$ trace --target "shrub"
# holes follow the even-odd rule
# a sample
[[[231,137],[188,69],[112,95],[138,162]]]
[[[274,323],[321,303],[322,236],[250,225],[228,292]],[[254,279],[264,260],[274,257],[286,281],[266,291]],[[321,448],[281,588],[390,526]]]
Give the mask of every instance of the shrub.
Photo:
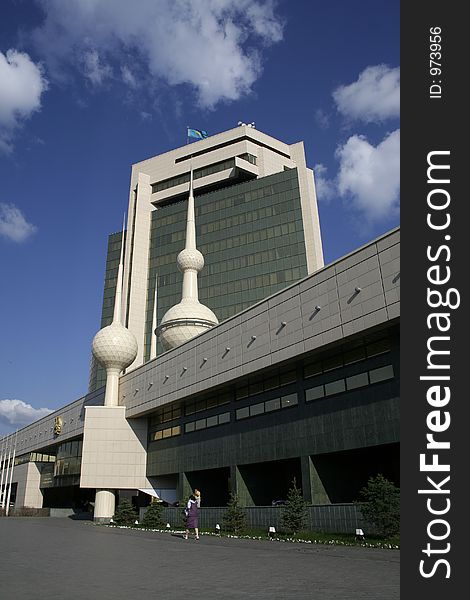
[[[287,502],[282,511],[282,523],[287,531],[294,534],[301,530],[305,522],[307,510],[306,508],[307,504],[302,495],[301,489],[297,487],[295,478],[294,478],[290,489],[287,496]]]
[[[141,524],[145,527],[152,528],[160,528],[163,526],[162,513],[163,506],[161,502],[153,502],[148,506]]]
[[[115,511],[113,518],[114,523],[118,525],[129,526],[134,525],[135,521],[137,518],[137,512],[130,501],[128,499],[124,498],[119,504]]]
[[[229,501],[227,505],[227,510],[225,513],[223,518],[224,528],[230,532],[237,534],[244,529],[246,522],[246,516],[245,512],[239,505],[239,500],[237,494],[231,493]]]
[[[390,537],[399,533],[400,519],[400,490],[391,482],[379,473],[376,477],[370,477],[366,486],[359,492],[360,500],[358,504],[364,519],[375,526],[379,534],[385,537]]]

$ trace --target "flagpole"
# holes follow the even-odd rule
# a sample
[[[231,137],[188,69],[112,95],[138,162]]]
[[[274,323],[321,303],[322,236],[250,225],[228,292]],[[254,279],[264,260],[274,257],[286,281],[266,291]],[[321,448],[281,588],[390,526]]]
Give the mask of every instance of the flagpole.
[[[14,445],[13,450],[13,454],[10,472],[10,477],[6,509],[6,516],[8,516],[10,507],[10,503],[11,493],[14,464],[14,463],[16,451],[17,433],[17,431],[15,431]]]
[[[3,484],[5,468],[5,463],[4,465],[6,454],[6,445],[7,437],[3,437],[2,440],[2,449],[0,455],[1,476],[0,479],[0,505],[2,509],[3,507],[3,495],[4,497],[3,488]]]
[[[9,472],[11,460],[11,444],[8,453],[8,459],[5,477],[5,489],[3,494],[2,503],[2,508],[7,508],[5,507],[8,482]]]

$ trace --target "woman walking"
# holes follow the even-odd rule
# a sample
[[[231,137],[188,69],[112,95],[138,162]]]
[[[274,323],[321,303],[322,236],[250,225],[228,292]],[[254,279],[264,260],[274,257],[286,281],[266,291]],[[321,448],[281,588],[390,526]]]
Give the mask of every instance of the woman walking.
[[[199,540],[198,526],[199,504],[199,499],[193,493],[189,499],[186,507],[185,512],[187,518],[186,529],[184,539],[188,539],[190,529],[194,529],[195,535],[195,539]]]

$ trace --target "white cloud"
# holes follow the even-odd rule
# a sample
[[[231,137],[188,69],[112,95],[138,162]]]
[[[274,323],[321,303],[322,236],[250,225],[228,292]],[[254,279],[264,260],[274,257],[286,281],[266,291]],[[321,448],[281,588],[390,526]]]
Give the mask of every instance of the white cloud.
[[[122,80],[130,87],[134,89],[138,87],[138,83],[133,73],[127,65],[122,65],[121,70]]]
[[[326,113],[321,109],[317,109],[315,112],[314,117],[316,124],[322,129],[326,129],[329,127],[330,123],[330,119],[328,114]]]
[[[12,204],[0,203],[0,235],[14,242],[23,242],[33,234],[34,234],[37,229],[35,225],[28,223],[19,208]]]
[[[374,66],[369,66],[359,75],[358,80],[350,84],[338,87],[333,93],[333,97],[339,112],[348,119],[361,121],[368,123],[374,122],[379,123],[389,118],[399,117],[400,105],[400,68],[390,68],[386,65],[381,64]]]
[[[46,90],[48,85],[40,66],[32,61],[28,54],[11,49],[6,54],[0,53],[0,151],[6,153],[11,152],[14,132],[18,127],[36,111],[40,109],[42,93]]]
[[[101,81],[110,75],[111,64],[120,71],[128,85],[133,86],[132,78],[124,73],[134,75],[135,71],[125,71],[131,58],[137,65],[139,73],[145,73],[149,80],[162,80],[171,85],[190,84],[195,89],[200,106],[211,108],[221,100],[235,100],[251,91],[251,87],[261,73],[261,48],[282,40],[282,24],[274,13],[274,2],[269,0],[173,0],[140,0],[138,10],[130,0],[67,0],[37,0],[45,15],[45,22],[33,34],[34,41],[55,74],[63,72],[61,66],[70,64]],[[79,59],[91,52],[90,58],[96,58],[95,70]]]
[[[47,408],[35,408],[29,404],[17,399],[5,399],[0,401],[0,422],[12,426],[21,427],[31,423],[49,414],[54,411]]]
[[[97,51],[95,49],[86,51],[83,58],[84,64],[84,75],[90,80],[93,85],[101,85],[105,79],[109,79],[112,75],[112,70],[109,64],[103,64]]]
[[[400,165],[400,130],[398,129],[385,137],[382,142],[375,147],[369,143],[365,137],[356,135],[351,136],[344,145],[337,149],[336,155],[340,162],[340,166],[337,178],[337,187],[340,195],[344,198],[370,222],[383,220],[398,213],[399,199]]]
[[[314,166],[315,187],[316,189],[317,199],[322,202],[327,202],[332,199],[337,192],[336,183],[332,180],[327,178],[327,167],[320,163]]]

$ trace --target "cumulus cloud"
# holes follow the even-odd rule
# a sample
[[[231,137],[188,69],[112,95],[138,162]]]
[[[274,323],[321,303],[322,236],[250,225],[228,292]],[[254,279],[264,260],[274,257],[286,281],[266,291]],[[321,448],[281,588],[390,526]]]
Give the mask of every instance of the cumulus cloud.
[[[389,118],[399,117],[400,103],[400,68],[391,68],[383,64],[374,66],[369,66],[361,73],[356,81],[348,85],[342,85],[333,92],[333,98],[340,113],[349,120],[357,120],[367,123],[379,123]]]
[[[28,54],[11,49],[4,54],[0,50],[0,151],[6,153],[11,152],[14,133],[17,128],[36,111],[41,108],[41,97],[48,85],[40,65],[34,63]]]
[[[362,219],[368,223],[379,222],[396,215],[399,209],[400,155],[400,129],[389,134],[376,146],[372,145],[363,135],[353,135],[342,145],[337,148],[335,155],[340,164],[336,177],[328,178],[327,169],[323,164],[315,165],[314,170],[317,195],[319,201],[326,203],[336,197],[342,199],[345,204],[361,215]]]
[[[337,188],[335,182],[327,177],[327,167],[320,163],[314,166],[315,187],[318,201],[327,202],[332,199],[337,192]]]
[[[17,399],[5,399],[0,401],[0,422],[13,427],[22,427],[31,423],[49,414],[54,411],[47,408],[35,408],[29,404]]]
[[[12,204],[0,203],[0,236],[19,243],[24,241],[27,239],[37,231],[37,227],[27,221],[19,208]]]
[[[340,166],[337,178],[337,187],[340,195],[344,198],[348,198],[351,205],[362,213],[369,222],[383,220],[398,213],[400,172],[400,129],[388,134],[376,147],[369,143],[364,136],[354,135],[349,138],[345,144],[337,149],[336,155],[340,162]]]
[[[282,39],[282,25],[274,12],[274,2],[270,0],[189,0],[139,0],[138,11],[129,0],[67,0],[37,0],[45,15],[44,23],[33,32],[33,40],[54,73],[59,74],[64,65],[73,65],[89,78],[94,78],[98,84],[111,75],[112,68],[121,73],[121,79],[131,87],[135,85],[134,69],[129,68],[130,56],[148,80],[161,81],[171,85],[189,84],[194,88],[200,106],[211,108],[221,100],[235,100],[248,93],[261,72],[262,66],[261,54],[263,48]],[[88,61],[83,62],[83,56],[88,57]]]

